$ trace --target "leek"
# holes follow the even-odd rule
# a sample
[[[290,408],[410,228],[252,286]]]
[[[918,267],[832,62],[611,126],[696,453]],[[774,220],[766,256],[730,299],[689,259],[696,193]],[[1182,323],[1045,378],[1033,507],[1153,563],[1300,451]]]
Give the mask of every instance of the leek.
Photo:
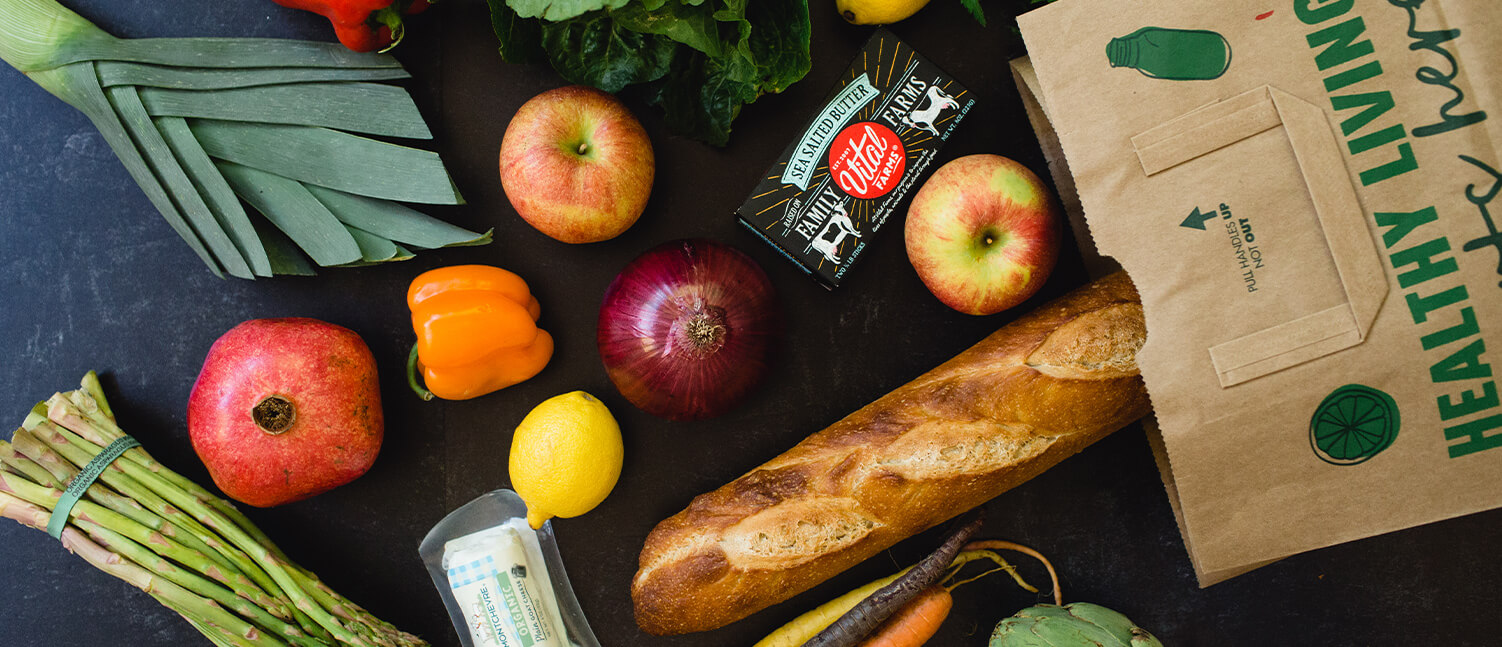
[[[412,249],[485,244],[491,237],[433,219],[400,203],[461,204],[462,199],[437,153],[370,138],[431,139],[431,133],[405,89],[380,83],[408,77],[397,61],[386,55],[351,52],[338,44],[255,38],[189,38],[119,39],[52,0],[0,0],[0,58],[88,116],[164,219],[216,275],[252,278],[281,274],[312,275],[315,266],[360,266],[413,258]]]

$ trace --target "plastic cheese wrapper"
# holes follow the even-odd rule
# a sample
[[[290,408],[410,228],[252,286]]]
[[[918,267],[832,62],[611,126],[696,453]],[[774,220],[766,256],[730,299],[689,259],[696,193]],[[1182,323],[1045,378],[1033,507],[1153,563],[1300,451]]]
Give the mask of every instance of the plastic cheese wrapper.
[[[525,521],[526,506],[512,490],[497,490],[479,497],[446,516],[425,537],[418,550],[465,647],[599,647],[570,586],[549,523],[534,532]]]

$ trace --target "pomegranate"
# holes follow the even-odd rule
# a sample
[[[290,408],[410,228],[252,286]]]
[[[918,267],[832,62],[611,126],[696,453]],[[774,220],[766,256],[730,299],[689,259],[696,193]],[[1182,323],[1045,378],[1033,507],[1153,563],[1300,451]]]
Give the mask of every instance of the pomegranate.
[[[376,368],[372,354],[359,335],[344,327],[309,318],[251,319],[229,330],[212,345],[189,398],[187,420],[193,448],[207,467],[216,485],[229,497],[253,506],[268,507],[305,499],[351,481],[365,473],[374,462],[383,440],[383,418]]]

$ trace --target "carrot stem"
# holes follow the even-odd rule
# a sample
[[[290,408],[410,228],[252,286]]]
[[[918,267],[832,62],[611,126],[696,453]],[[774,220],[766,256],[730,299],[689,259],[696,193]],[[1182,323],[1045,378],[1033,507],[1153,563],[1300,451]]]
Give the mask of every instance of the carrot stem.
[[[947,582],[956,577],[969,562],[985,559],[991,561],[996,564],[999,570],[1006,571],[1018,586],[1032,593],[1037,593],[1038,589],[1023,579],[1014,566],[1005,559],[998,553],[992,550],[963,550],[957,556],[955,562],[951,565],[949,574],[943,581]],[[947,587],[952,590],[958,583]],[[972,581],[977,578],[970,578],[964,582]],[[992,570],[984,574],[988,574],[996,571]]]
[[[1044,565],[1050,576],[1055,604],[1062,605],[1062,594],[1057,573],[1050,561],[1040,553],[1026,546],[1003,540],[979,540],[966,544],[962,549],[966,551],[975,550],[1010,550],[1028,555],[1038,560]]]
[[[995,572],[1009,570],[1000,566],[998,566],[982,572],[974,576],[948,584],[940,584],[948,591],[952,591],[959,586],[979,579]]]

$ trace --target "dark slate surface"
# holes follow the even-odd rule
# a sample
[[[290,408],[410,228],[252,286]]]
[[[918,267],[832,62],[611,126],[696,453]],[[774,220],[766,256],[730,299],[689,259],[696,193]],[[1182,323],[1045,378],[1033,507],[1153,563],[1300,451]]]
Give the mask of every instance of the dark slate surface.
[[[85,118],[4,65],[0,67],[0,291],[0,410],[18,421],[33,401],[73,384],[87,368],[100,369],[128,429],[167,464],[207,484],[184,431],[185,400],[208,347],[219,334],[246,318],[298,315],[338,322],[364,335],[381,365],[388,429],[382,457],[364,479],[312,500],[251,514],[296,559],[375,613],[442,646],[459,644],[415,552],[422,534],[446,512],[484,491],[509,485],[505,467],[511,429],[535,402],[579,388],[603,397],[621,420],[628,452],[623,476],[612,498],[585,517],[555,522],[576,592],[604,645],[745,645],[813,605],[911,561],[933,544],[933,535],[910,541],[793,601],[716,632],[676,638],[647,637],[634,627],[627,588],[641,543],[651,526],[688,502],[963,349],[1016,315],[971,318],[947,310],[924,290],[891,233],[877,243],[842,290],[828,294],[740,230],[730,215],[870,32],[839,21],[829,0],[813,0],[815,68],[803,83],[745,109],[730,147],[720,150],[669,135],[658,114],[627,94],[656,145],[659,180],[641,223],[614,241],[581,247],[555,243],[527,227],[508,206],[496,175],[496,152],[509,116],[530,96],[561,84],[550,69],[502,64],[481,2],[450,0],[412,24],[399,56],[416,77],[409,83],[470,206],[431,211],[473,229],[496,228],[496,244],[430,253],[404,264],[257,282],[214,279],[156,213]],[[1502,512],[1485,513],[1297,556],[1207,590],[1198,590],[1140,427],[1134,425],[989,504],[985,534],[1033,545],[1057,561],[1067,598],[1117,607],[1173,645],[1496,644],[1502,625],[1502,569],[1493,555]],[[765,265],[780,294],[791,334],[766,385],[736,412],[714,421],[670,425],[634,410],[608,384],[592,341],[596,309],[605,286],[623,264],[655,243],[688,235],[733,242]],[[544,306],[543,324],[558,339],[558,354],[538,379],[470,402],[417,403],[399,378],[411,335],[403,303],[405,284],[423,269],[465,262],[500,264],[527,277]],[[203,640],[186,624],[139,592],[83,564],[42,533],[5,521],[0,526],[0,646],[199,644]],[[938,1],[893,30],[972,88],[980,103],[942,158],[985,151],[1005,154],[1041,171],[1042,161],[1004,64],[1022,48],[1006,14],[1025,9],[1023,0],[990,3],[991,27],[976,26],[953,0]],[[173,2],[71,0],[76,10],[120,36],[257,36],[329,38],[321,19],[260,0]],[[959,590],[954,613],[932,645],[982,645],[994,622],[1039,599],[996,576]],[[1076,252],[1067,250],[1043,297],[1058,295],[1085,280]]]

